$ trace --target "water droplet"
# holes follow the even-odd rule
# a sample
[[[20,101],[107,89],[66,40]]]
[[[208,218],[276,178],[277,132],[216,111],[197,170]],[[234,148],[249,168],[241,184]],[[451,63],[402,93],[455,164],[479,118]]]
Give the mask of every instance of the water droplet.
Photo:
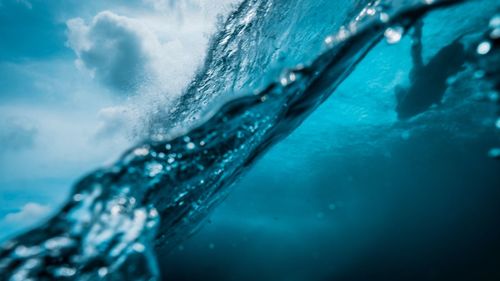
[[[78,202],[82,200],[83,199],[83,195],[78,193],[74,195],[73,196],[73,200],[76,202]]]
[[[101,267],[100,269],[99,267],[98,274],[101,277],[105,277],[108,273],[108,269],[105,267]]]
[[[186,145],[187,149],[191,150],[195,148],[195,144],[192,142],[190,142]]]
[[[336,209],[336,205],[333,203],[332,203],[328,205],[328,208],[332,211]]]
[[[122,209],[123,208],[119,205],[113,205],[111,208],[111,213],[112,215],[116,215],[120,213]]]
[[[208,245],[209,249],[213,250],[215,247],[214,243],[211,243]]]
[[[189,136],[185,136],[183,139],[185,143],[186,141],[186,143],[191,141],[190,137]]]
[[[170,150],[172,148],[171,144],[166,144],[165,146],[166,150]]]
[[[283,85],[281,86],[286,86],[296,81],[296,74],[292,71],[290,71],[281,76],[280,83]]]
[[[334,36],[327,36],[324,41],[326,43],[324,44],[331,45],[334,41]]]
[[[500,118],[497,118],[496,122],[495,123],[496,128],[499,129],[500,129]]]
[[[145,246],[143,244],[139,243],[134,243],[133,247],[132,245],[133,250],[139,253],[141,253],[145,251]]]
[[[490,19],[489,26],[492,28],[496,28],[500,27],[500,14],[498,14],[494,16]]]
[[[389,15],[386,13],[382,12],[379,17],[381,22],[386,23],[389,21]]]
[[[338,40],[342,40],[340,41],[344,40],[349,37],[350,33],[348,29],[344,26],[342,26],[336,36],[337,41]]]
[[[153,163],[149,163],[146,167],[147,174],[151,177],[153,177],[157,175],[163,171],[163,165],[159,164],[161,163],[154,162]]]
[[[69,267],[61,267],[54,270],[54,272],[55,276],[60,277],[70,277],[75,275],[76,273],[76,269]]]
[[[31,256],[38,255],[41,251],[40,247],[36,246],[31,247],[27,247],[23,245],[19,245],[14,251],[14,256],[21,258],[26,258]]]
[[[148,214],[150,218],[155,218],[159,216],[157,215],[159,215],[157,210],[154,208],[152,208],[149,212],[149,214]]]
[[[481,43],[477,46],[477,50],[476,50],[479,55],[486,55],[491,49],[491,43],[488,41],[486,41]]]
[[[144,147],[140,148],[136,148],[133,152],[136,156],[145,156],[149,154],[149,149]]]
[[[59,236],[61,237],[55,237],[50,239],[46,241],[45,242],[43,245],[45,248],[52,251],[53,250],[64,248],[71,246],[74,242],[73,240],[67,237]]]
[[[400,26],[394,26],[396,27],[391,27],[386,29],[384,33],[386,40],[389,44],[395,44],[399,42],[402,38],[404,32],[404,28]]]

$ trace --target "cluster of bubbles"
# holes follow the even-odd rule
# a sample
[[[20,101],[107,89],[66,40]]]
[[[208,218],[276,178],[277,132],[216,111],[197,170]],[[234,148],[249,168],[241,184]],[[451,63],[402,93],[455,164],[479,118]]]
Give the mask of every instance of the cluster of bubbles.
[[[496,131],[500,136],[500,101],[499,97],[500,89],[500,14],[495,14],[489,21],[488,30],[483,35],[477,44],[475,49],[476,55],[475,61],[478,69],[475,76],[478,78],[485,79],[491,81],[491,88],[487,95],[488,100],[497,106],[497,114],[495,118],[494,125]],[[493,147],[488,151],[488,156],[495,159],[500,159],[500,147]]]

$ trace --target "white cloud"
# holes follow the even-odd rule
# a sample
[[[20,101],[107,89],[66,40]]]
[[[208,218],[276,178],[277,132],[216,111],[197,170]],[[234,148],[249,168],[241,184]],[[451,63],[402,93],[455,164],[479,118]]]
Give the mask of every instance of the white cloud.
[[[174,94],[178,94],[191,78],[197,67],[203,60],[210,35],[215,31],[216,16],[230,11],[231,4],[238,0],[220,0],[207,2],[199,0],[141,0],[147,9],[127,10],[120,9],[120,14],[114,11],[102,11],[87,21],[82,18],[74,18],[67,21],[67,43],[77,56],[76,64],[81,68],[88,70],[94,77],[113,89],[128,93],[132,93],[152,91]]]
[[[139,124],[160,109],[168,108],[172,100],[178,96],[191,79],[197,68],[203,60],[210,35],[215,31],[216,16],[221,13],[227,13],[230,9],[230,4],[237,0],[219,0],[208,3],[198,0],[173,1],[169,0],[142,0],[147,10],[120,10],[120,15],[115,11],[102,11],[87,21],[82,18],[74,18],[67,21],[67,43],[77,56],[76,65],[82,70],[86,71],[94,78],[115,91],[126,95],[129,99],[103,109],[98,113],[99,123],[95,138],[99,140],[120,135],[135,139],[148,131]]]
[[[201,62],[207,41],[206,33],[207,26],[193,24],[197,30],[180,31],[179,23],[170,22],[161,17],[150,16],[137,18],[118,15],[109,11],[99,12],[87,25],[82,18],[77,18],[67,21],[68,33],[68,46],[73,49],[77,57],[76,65],[90,71],[91,75],[113,89],[118,90],[123,93],[134,93],[148,91],[167,92],[171,94],[178,94],[182,88],[188,83],[197,66]]]
[[[17,212],[10,213],[6,215],[4,219],[6,223],[22,225],[27,225],[35,223],[48,216],[51,210],[50,207],[36,203],[32,202],[26,204]]]
[[[123,91],[136,91],[144,80],[153,78],[155,74],[152,63],[157,58],[160,45],[158,39],[147,27],[139,21],[126,17],[117,15],[108,11],[104,11],[95,16],[92,22],[87,26],[81,17],[67,21],[68,31],[68,43],[78,56],[77,62],[90,70],[92,74],[111,87]]]

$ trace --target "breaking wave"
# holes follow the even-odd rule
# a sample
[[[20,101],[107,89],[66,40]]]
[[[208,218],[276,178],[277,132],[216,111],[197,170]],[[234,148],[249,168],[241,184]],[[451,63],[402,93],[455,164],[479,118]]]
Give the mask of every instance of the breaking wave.
[[[205,63],[174,107],[152,114],[149,121],[151,137],[126,152],[114,165],[97,170],[84,177],[75,185],[71,197],[57,214],[46,223],[5,243],[0,252],[0,280],[155,280],[159,278],[154,248],[173,246],[193,233],[210,211],[227,196],[231,184],[269,148],[297,128],[309,114],[328,98],[370,50],[384,37],[389,43],[396,43],[413,27],[414,42],[418,42],[420,19],[432,9],[443,8],[463,2],[447,0],[353,1],[348,5],[331,1],[285,1],[245,0],[229,16],[212,40]],[[490,81],[492,90],[498,91],[498,48],[500,17],[494,16],[486,26],[465,34],[458,34],[443,53],[427,64],[419,63],[419,43],[412,45],[414,64],[412,86],[397,91],[400,115],[408,119],[431,106],[442,92],[440,87],[430,88],[426,99],[416,98],[413,93],[422,89],[420,85],[429,85],[429,78],[424,73],[443,66],[438,61],[446,61],[447,68],[432,75],[447,80],[466,64],[480,72],[481,80]],[[498,157],[493,149],[490,156]]]

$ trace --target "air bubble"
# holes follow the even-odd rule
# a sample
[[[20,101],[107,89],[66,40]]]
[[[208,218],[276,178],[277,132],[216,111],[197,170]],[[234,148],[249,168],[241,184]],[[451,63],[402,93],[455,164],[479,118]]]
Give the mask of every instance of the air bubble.
[[[327,36],[324,41],[326,45],[331,45],[334,41],[334,36]]]
[[[190,142],[186,145],[187,149],[191,150],[195,148],[195,144],[192,142]]]
[[[105,277],[108,273],[108,269],[105,267],[101,267],[98,271],[99,278],[100,277]]]
[[[76,202],[78,202],[82,200],[83,199],[83,195],[78,193],[73,195],[73,200]]]
[[[157,210],[154,208],[152,208],[149,212],[149,217],[154,218],[158,216],[159,215]]]
[[[150,177],[153,177],[157,175],[163,171],[163,165],[162,165],[159,163],[153,162],[155,163],[152,163],[148,164],[146,169]]]
[[[486,55],[491,49],[491,43],[488,41],[486,41],[481,43],[477,46],[477,50],[476,50],[479,55]]]
[[[383,12],[381,13],[380,13],[379,17],[381,22],[386,23],[390,20],[388,19],[390,19],[388,14]]]
[[[291,72],[288,72],[281,77],[280,82],[283,85],[281,86],[286,86],[296,81],[296,74],[294,72],[290,71]]]
[[[55,268],[54,274],[58,277],[71,277],[75,275],[76,273],[76,269],[69,267],[61,267],[56,269]]]
[[[122,206],[118,205],[113,205],[111,208],[111,214],[114,215],[115,215],[119,214],[122,210]]]
[[[500,27],[500,14],[498,14],[494,16],[490,19],[489,26],[492,28],[496,28]]]
[[[370,15],[371,16],[375,15],[376,14],[376,10],[373,8],[369,8],[367,9],[366,10],[366,14]]]
[[[395,44],[399,42],[402,38],[404,32],[404,28],[400,26],[394,26],[396,27],[391,27],[386,29],[384,33],[387,43],[391,44]]]
[[[143,244],[139,243],[134,243],[133,247],[132,245],[133,250],[139,253],[141,253],[145,251],[145,246]]]
[[[149,154],[149,149],[144,147],[140,148],[136,148],[133,152],[136,156],[145,156]]]

